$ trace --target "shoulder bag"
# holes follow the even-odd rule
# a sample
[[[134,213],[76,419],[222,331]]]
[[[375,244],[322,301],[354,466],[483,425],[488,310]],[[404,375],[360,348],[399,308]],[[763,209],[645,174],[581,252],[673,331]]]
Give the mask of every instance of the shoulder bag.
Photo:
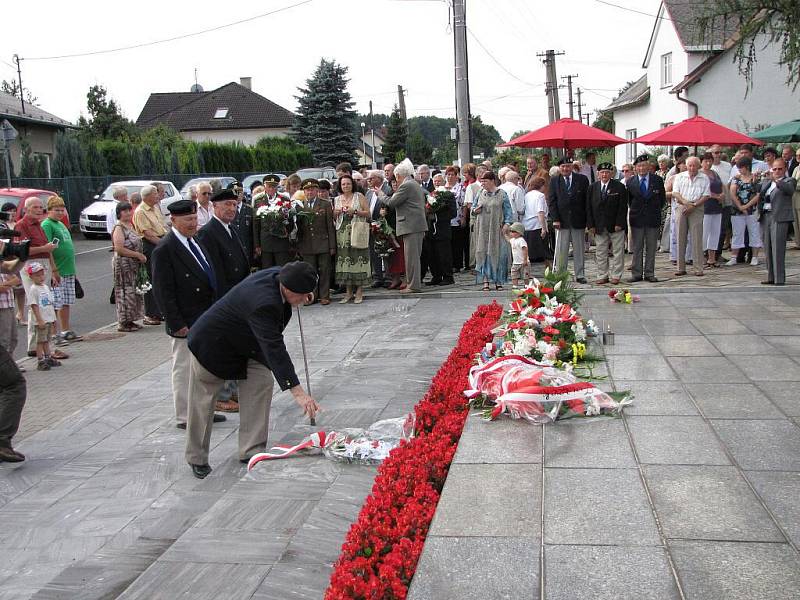
[[[365,249],[369,247],[369,240],[370,226],[364,217],[354,216],[351,222],[351,229],[350,246],[356,249]],[[363,204],[361,201],[361,195],[359,194],[354,198],[354,202],[357,201],[359,206],[358,210],[363,210]]]

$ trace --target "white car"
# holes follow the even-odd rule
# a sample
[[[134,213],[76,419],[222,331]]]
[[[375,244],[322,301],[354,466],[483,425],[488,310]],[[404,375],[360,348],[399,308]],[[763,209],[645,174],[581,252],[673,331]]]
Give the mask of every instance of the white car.
[[[146,185],[150,184],[153,180],[116,181],[110,185],[99,195],[94,197],[96,201],[81,211],[79,219],[80,230],[86,238],[105,237],[110,235],[110,226],[117,221],[115,213],[117,203],[114,199],[112,194],[115,187],[123,187],[127,189],[129,198],[134,192],[138,193]],[[164,186],[165,195],[160,204],[162,212],[167,216],[169,204],[182,198],[172,182],[165,181],[158,181]]]

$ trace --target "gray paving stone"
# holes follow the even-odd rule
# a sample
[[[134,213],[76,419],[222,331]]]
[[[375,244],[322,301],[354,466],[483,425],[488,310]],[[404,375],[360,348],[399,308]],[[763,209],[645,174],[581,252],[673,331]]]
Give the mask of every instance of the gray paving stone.
[[[614,386],[617,391],[623,391],[630,390],[633,394],[633,404],[625,408],[625,415],[695,415],[699,414],[691,399],[684,389],[684,385],[678,381],[642,381],[620,380],[614,379]]]
[[[627,419],[640,464],[730,465],[730,462],[710,427],[701,417],[668,416],[629,416]]]
[[[576,418],[558,422],[544,430],[545,457],[545,465],[549,467],[613,468],[635,467],[635,459],[626,435],[624,425],[621,419],[612,417],[593,417],[584,419]]]
[[[739,320],[730,317],[722,318],[717,317],[706,319],[690,319],[691,324],[704,335],[723,334],[729,335],[734,334],[745,334],[758,333],[748,329],[746,325]]]
[[[800,381],[800,365],[788,357],[771,355],[768,359],[754,361],[751,356],[732,356],[731,359],[752,381],[790,381],[795,382]]]
[[[643,320],[642,323],[646,331],[652,336],[671,335],[700,335],[700,331],[688,320],[683,318],[679,319],[661,319]]]
[[[252,600],[317,600],[322,597],[328,585],[332,569],[331,565],[305,565],[301,566],[277,563],[261,583],[252,597]]]
[[[119,596],[119,600],[172,600],[183,597],[199,600],[217,600],[222,597],[228,600],[249,600],[270,569],[271,565],[210,563],[196,562],[175,562],[157,561],[147,571]]]
[[[713,420],[712,424],[738,464],[745,470],[773,470],[800,471],[800,429],[789,420]]]
[[[677,377],[664,358],[656,355],[640,356],[635,355],[623,356],[608,356],[607,361],[609,370],[612,378],[616,379],[645,381],[660,380],[673,380]]]
[[[773,544],[714,542],[686,542],[671,542],[670,548],[687,600],[796,600],[800,582],[800,561],[796,552],[787,544]]]
[[[758,388],[751,384],[715,384],[693,383],[684,385],[707,418],[735,419],[783,419],[783,415],[778,409]]]
[[[664,356],[717,356],[720,354],[714,346],[705,337],[699,336],[691,336],[667,335],[667,336],[654,336],[655,343]]]
[[[506,600],[529,599],[534,600],[539,598],[539,542],[529,538],[489,537],[481,538],[459,537],[436,537],[429,534],[409,591],[408,600]]]
[[[796,546],[800,545],[800,522],[797,517],[800,512],[800,473],[782,472],[748,471],[745,475],[791,540]]]
[[[659,543],[658,531],[637,470],[633,469],[558,469],[546,468],[545,473],[545,544],[613,545],[655,545]]]
[[[453,464],[450,469],[429,533],[433,536],[459,536],[463,537],[482,536],[540,538],[541,467],[537,465],[513,464]]]
[[[615,337],[615,345],[611,346],[602,346],[603,350],[607,356],[618,355],[639,355],[637,354],[649,355],[658,353],[658,349],[653,342],[651,337],[647,335],[631,335],[617,334]]]
[[[468,463],[542,463],[542,426],[523,420],[503,418],[490,422],[477,415],[471,414],[466,421],[453,462],[457,464]]]
[[[661,319],[670,320],[684,318],[681,311],[677,308],[673,306],[668,302],[666,304],[659,306],[652,305],[649,296],[644,303],[636,304],[632,306],[633,312],[640,320],[657,320]]]
[[[667,538],[746,541],[783,542],[784,538],[747,484],[734,467],[718,466],[652,466],[644,466],[645,477],[663,530]]]
[[[800,335],[800,326],[789,322],[785,319],[741,319],[741,322],[756,334],[766,336],[796,336]]]
[[[755,385],[762,390],[773,403],[786,414],[790,416],[800,416],[800,394],[798,394],[795,386],[787,384],[783,382],[760,381]]]
[[[687,383],[747,383],[748,379],[741,371],[739,367],[735,365],[726,357],[669,357],[668,360],[680,380]]]
[[[759,335],[751,334],[735,334],[731,335],[708,335],[707,338],[722,354],[734,356],[751,356],[763,354],[771,356],[775,354],[776,347]]]
[[[545,594],[548,600],[656,600],[676,600],[680,598],[664,549],[659,547],[589,546],[579,546],[573,545],[549,546],[545,547]]]
[[[791,356],[800,356],[800,336],[764,336],[763,339],[773,347],[781,352]]]

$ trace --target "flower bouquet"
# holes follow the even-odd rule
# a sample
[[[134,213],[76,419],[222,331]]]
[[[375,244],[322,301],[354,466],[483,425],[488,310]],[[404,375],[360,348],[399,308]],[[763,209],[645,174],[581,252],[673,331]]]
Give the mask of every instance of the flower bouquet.
[[[279,195],[272,201],[257,207],[255,216],[261,219],[271,234],[277,237],[289,237],[289,234],[294,228],[297,211],[297,204],[284,196]]]
[[[426,197],[426,211],[430,214],[435,214],[447,208],[448,203],[455,200],[455,195],[445,187],[442,186],[437,188]]]
[[[371,231],[373,239],[375,253],[382,258],[387,258],[399,247],[399,243],[396,241],[394,229],[389,224],[385,217],[381,217],[371,223]]]
[[[144,264],[140,264],[137,273],[135,287],[135,293],[141,295],[147,294],[152,288],[152,283],[151,283],[146,269]]]
[[[629,289],[613,289],[608,292],[609,300],[615,303],[629,304],[640,301],[640,295],[632,294]]]

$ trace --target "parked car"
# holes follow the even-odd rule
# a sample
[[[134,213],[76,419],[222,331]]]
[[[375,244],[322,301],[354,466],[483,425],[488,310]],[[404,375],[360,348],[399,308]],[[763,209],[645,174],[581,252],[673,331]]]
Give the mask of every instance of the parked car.
[[[123,187],[127,189],[129,198],[133,193],[139,193],[143,187],[153,182],[152,180],[135,180],[131,181],[120,181],[112,183],[100,194],[95,197],[95,201],[81,211],[79,222],[80,230],[87,239],[109,236],[108,227],[108,217],[114,214],[117,203],[114,199],[112,194],[115,187]],[[169,204],[181,198],[173,183],[166,181],[158,181],[165,187],[165,196],[161,202],[161,209],[164,214],[168,214],[167,208]]]
[[[317,179],[327,179],[333,182],[336,178],[336,172],[334,167],[326,166],[321,167],[299,169],[296,174],[302,179],[312,178]]]
[[[222,176],[218,177],[205,177],[193,178],[184,184],[180,191],[180,196],[185,199],[190,199],[189,187],[205,182],[209,182],[213,180],[219,180],[223,189],[227,188],[231,184],[237,181],[237,178],[226,176]]]
[[[18,221],[25,215],[24,200],[33,195],[38,196],[42,201],[46,211],[47,200],[52,196],[56,195],[54,191],[30,188],[18,188],[0,188],[0,207],[8,203],[13,203],[16,207],[16,215],[15,219]],[[62,220],[69,229],[69,217],[66,213]]]

